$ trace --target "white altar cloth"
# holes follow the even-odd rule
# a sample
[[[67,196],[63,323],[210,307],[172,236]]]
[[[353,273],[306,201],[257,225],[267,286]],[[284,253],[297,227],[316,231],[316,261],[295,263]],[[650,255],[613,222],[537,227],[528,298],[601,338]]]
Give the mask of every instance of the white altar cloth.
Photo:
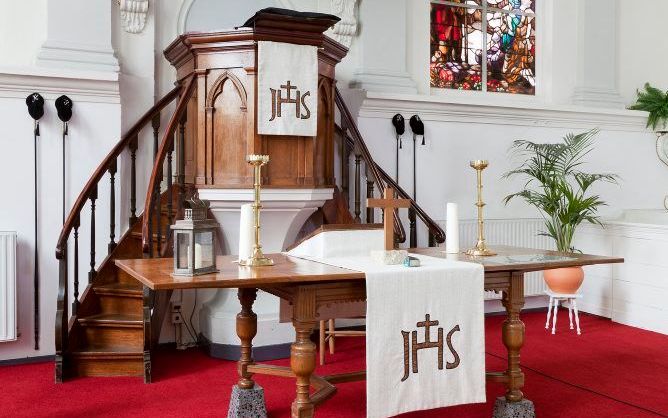
[[[421,267],[410,268],[399,265],[381,265],[371,259],[368,252],[382,248],[382,231],[331,231],[323,232],[290,251],[290,255],[341,267],[366,272],[367,310],[366,362],[367,372],[367,418],[387,417],[409,412],[463,404],[485,402],[484,320],[484,303],[483,298],[484,272],[481,265],[418,255],[413,255],[421,260]]]

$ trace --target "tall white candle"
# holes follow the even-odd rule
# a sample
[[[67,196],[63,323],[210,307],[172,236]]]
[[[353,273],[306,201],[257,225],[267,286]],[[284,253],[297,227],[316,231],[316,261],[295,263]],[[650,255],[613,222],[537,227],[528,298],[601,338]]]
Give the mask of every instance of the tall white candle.
[[[245,204],[241,206],[239,238],[239,260],[246,260],[252,256],[254,243],[254,223],[253,204]]]
[[[459,253],[459,228],[458,211],[458,207],[456,203],[447,203],[446,218],[446,253],[454,254],[455,253]]]

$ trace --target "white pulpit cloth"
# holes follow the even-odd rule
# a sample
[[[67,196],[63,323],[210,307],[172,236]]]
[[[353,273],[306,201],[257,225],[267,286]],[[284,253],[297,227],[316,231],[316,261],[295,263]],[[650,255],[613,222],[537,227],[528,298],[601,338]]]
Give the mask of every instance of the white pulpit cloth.
[[[367,310],[366,358],[367,376],[367,418],[388,417],[408,412],[464,404],[485,402],[484,313],[484,271],[481,265],[412,254],[421,260],[421,267],[410,268],[398,265],[381,265],[371,259],[369,252],[383,247],[382,231],[331,231],[321,233],[289,252],[290,255],[340,267],[366,272]],[[429,340],[432,347],[419,348],[425,341],[425,324],[429,322]],[[442,370],[439,366],[439,344],[442,349]],[[417,358],[413,355],[414,337],[417,343]],[[417,374],[413,367],[413,362],[417,362]]]
[[[317,136],[318,95],[318,56],[317,47],[313,46],[266,41],[258,41],[258,134],[265,135]]]

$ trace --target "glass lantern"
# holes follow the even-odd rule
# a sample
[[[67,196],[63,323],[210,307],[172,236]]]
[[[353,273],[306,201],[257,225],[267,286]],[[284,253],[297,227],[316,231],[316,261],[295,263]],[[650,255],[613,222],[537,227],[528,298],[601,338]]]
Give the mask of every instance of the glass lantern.
[[[185,209],[185,215],[183,220],[178,220],[171,228],[174,233],[174,269],[173,276],[192,276],[216,272],[216,234],[219,224],[214,220],[206,218],[210,202],[194,199],[188,202],[189,208]]]

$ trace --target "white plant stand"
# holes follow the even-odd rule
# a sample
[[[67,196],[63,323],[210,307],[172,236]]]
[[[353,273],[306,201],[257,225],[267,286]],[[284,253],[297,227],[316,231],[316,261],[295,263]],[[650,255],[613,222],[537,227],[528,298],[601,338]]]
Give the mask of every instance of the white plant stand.
[[[548,289],[545,292],[550,298],[548,306],[547,318],[546,320],[545,329],[549,329],[550,318],[552,315],[552,334],[556,333],[557,314],[559,306],[559,302],[563,301],[568,302],[568,311],[569,315],[570,329],[574,329],[573,322],[573,314],[574,312],[577,334],[581,335],[578,310],[576,300],[582,298],[582,294],[565,294],[555,293]]]

